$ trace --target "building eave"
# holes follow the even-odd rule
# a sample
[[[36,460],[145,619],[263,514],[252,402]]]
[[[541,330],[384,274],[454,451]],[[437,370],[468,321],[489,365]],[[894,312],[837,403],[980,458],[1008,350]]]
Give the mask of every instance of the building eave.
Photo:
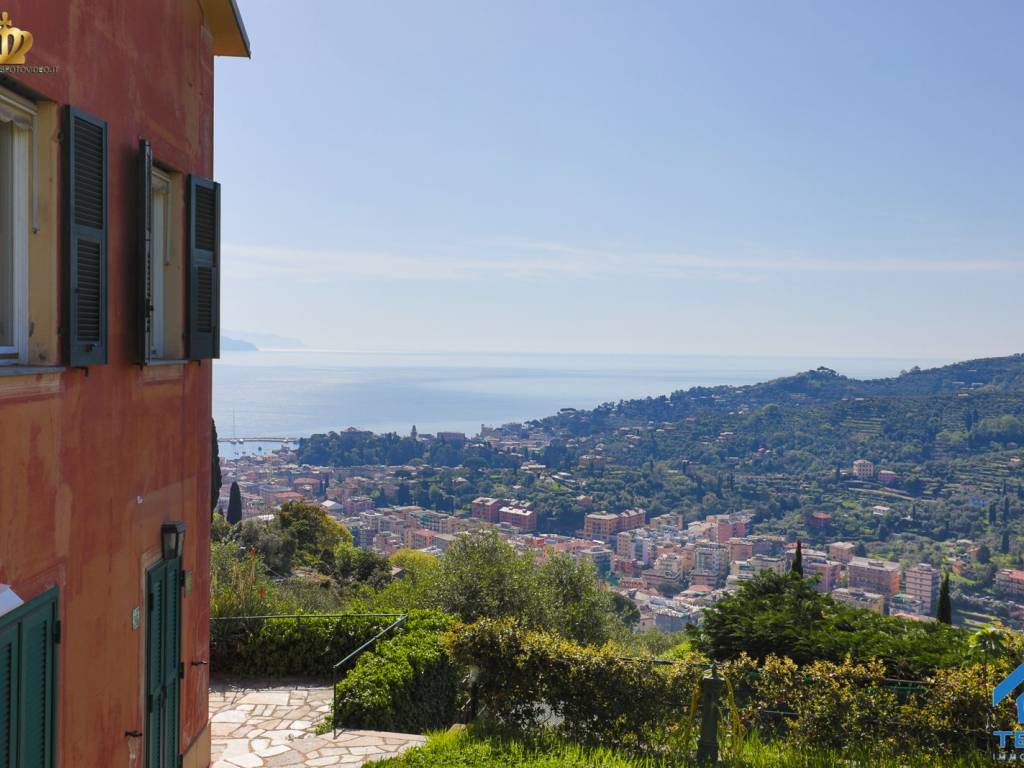
[[[251,58],[251,50],[249,38],[236,0],[201,0],[206,14],[206,25],[213,37],[213,52],[215,56],[222,56]]]

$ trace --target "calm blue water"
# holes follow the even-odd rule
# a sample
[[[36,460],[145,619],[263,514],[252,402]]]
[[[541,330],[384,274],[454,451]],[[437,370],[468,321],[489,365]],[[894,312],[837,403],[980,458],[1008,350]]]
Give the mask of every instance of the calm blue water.
[[[214,412],[220,437],[298,436],[350,427],[407,434],[414,423],[420,432],[460,431],[475,435],[482,424],[495,425],[551,415],[563,407],[588,408],[607,401],[665,394],[695,385],[750,384],[824,365],[858,378],[889,376],[915,365],[925,367],[952,362],[930,360],[619,355],[507,355],[376,354],[291,350],[287,351],[225,352],[214,368]]]

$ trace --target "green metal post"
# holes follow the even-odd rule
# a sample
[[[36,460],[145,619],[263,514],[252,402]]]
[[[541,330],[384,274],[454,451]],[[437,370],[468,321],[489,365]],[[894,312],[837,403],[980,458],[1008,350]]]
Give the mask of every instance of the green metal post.
[[[701,681],[701,730],[697,748],[697,765],[702,766],[718,766],[718,740],[719,700],[724,682],[718,675],[717,666],[713,664],[710,672],[706,673]]]

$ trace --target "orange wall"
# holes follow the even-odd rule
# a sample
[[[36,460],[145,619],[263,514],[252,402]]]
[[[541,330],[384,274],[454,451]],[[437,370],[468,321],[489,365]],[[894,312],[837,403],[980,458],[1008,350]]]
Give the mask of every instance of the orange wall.
[[[182,693],[182,752],[202,732],[207,720],[207,667],[188,665],[191,660],[208,658],[211,361],[141,369],[130,362],[134,342],[135,176],[138,139],[150,139],[155,157],[178,171],[212,177],[213,101],[213,56],[198,0],[0,0],[15,25],[34,34],[28,65],[60,66],[59,74],[8,74],[41,99],[73,105],[109,122],[109,365],[32,377],[0,377],[0,578],[26,599],[59,584],[64,637],[58,659],[58,765],[84,767],[128,766],[127,730],[143,730],[145,610],[144,565],[158,557],[160,523],[181,519],[188,524],[184,568],[193,573],[193,590],[183,600],[182,658],[187,668]],[[143,625],[133,632],[130,615],[136,606],[142,610]]]

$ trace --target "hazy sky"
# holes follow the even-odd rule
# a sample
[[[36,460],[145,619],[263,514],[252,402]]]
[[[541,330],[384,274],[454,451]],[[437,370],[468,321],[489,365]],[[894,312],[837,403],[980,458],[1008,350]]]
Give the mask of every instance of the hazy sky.
[[[223,326],[301,337],[309,346],[357,350],[655,352],[952,358],[1024,351],[1020,298],[1024,284],[1024,4],[1017,2],[698,2],[633,0],[455,1],[238,0],[252,41],[253,60],[217,60],[216,175],[224,186]]]

